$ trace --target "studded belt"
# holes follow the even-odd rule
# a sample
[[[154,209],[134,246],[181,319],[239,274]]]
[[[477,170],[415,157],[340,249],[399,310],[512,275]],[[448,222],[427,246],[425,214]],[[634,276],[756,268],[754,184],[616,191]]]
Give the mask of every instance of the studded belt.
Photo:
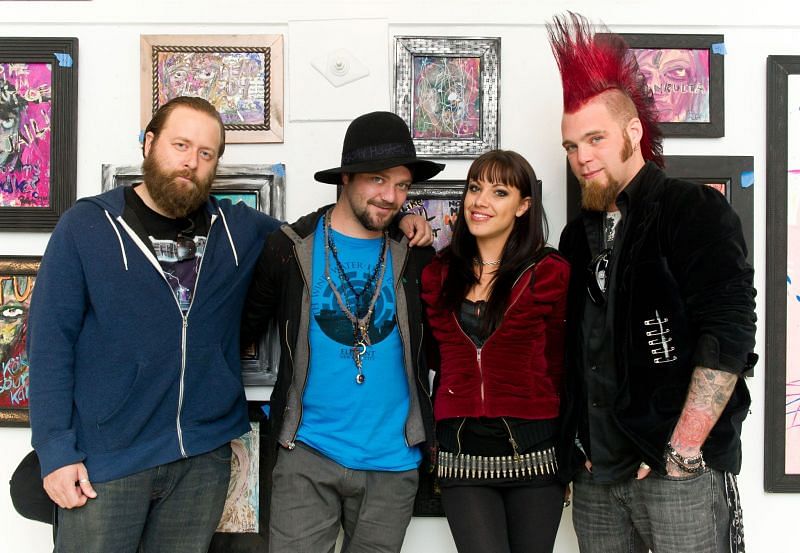
[[[440,451],[438,457],[437,474],[439,478],[457,478],[461,479],[482,478],[530,478],[535,476],[556,475],[557,465],[554,446],[547,449],[516,455],[490,457],[465,454],[456,454],[445,451]]]

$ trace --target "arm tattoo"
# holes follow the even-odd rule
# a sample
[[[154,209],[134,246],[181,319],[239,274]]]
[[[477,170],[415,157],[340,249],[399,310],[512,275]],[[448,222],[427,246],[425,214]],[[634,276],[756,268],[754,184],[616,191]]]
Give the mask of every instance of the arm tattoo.
[[[684,408],[673,432],[671,442],[674,448],[684,456],[690,456],[697,455],[711,430],[717,421],[728,402],[738,379],[738,375],[718,370],[701,367],[696,367],[693,373]]]

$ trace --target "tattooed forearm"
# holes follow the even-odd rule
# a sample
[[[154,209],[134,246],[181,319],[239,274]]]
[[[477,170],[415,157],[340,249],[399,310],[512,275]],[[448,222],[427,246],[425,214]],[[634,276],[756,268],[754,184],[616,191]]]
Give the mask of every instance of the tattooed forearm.
[[[697,367],[694,371],[684,407],[671,439],[672,446],[684,456],[693,456],[698,454],[708,435],[724,409],[733,392],[738,376],[727,372],[701,367]]]

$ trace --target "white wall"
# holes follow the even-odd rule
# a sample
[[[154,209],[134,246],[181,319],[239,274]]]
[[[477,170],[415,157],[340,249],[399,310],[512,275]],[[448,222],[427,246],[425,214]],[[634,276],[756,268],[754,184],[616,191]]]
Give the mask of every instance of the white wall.
[[[560,83],[544,34],[543,23],[567,7],[561,2],[544,1],[532,6],[526,1],[388,0],[332,2],[322,0],[270,1],[229,0],[225,2],[164,0],[67,2],[0,2],[0,36],[76,36],[80,39],[79,70],[78,197],[99,193],[101,163],[133,164],[139,162],[139,35],[175,33],[203,34],[258,33],[284,33],[286,43],[286,106],[292,70],[288,63],[292,39],[288,34],[288,21],[303,19],[386,18],[390,35],[501,36],[501,147],[517,150],[530,160],[544,182],[544,202],[551,225],[551,240],[555,242],[565,222],[565,161],[560,145]],[[602,20],[618,32],[699,33],[724,33],[728,53],[725,60],[726,137],[717,139],[666,139],[665,154],[755,155],[755,263],[759,296],[758,317],[764,322],[765,213],[766,57],[770,54],[800,54],[800,8],[796,1],[768,0],[744,7],[734,2],[673,0],[669,5],[631,0],[608,2],[573,0],[568,8]],[[287,217],[293,219],[335,198],[334,187],[313,182],[313,171],[337,165],[346,122],[293,122],[286,119],[283,145],[228,145],[225,163],[287,163]],[[745,530],[750,551],[797,551],[795,527],[800,495],[765,494],[763,488],[764,363],[749,382],[753,399],[752,413],[744,428],[744,461],[740,485],[745,513]],[[18,517],[7,494],[0,486],[0,538],[3,550],[43,553],[51,550],[50,527]],[[455,552],[445,521],[437,519],[415,519],[410,526],[404,552]],[[30,430],[0,428],[0,481],[7,481],[18,461],[29,451]],[[47,242],[47,234],[0,233],[0,255],[41,255]],[[578,551],[567,510],[555,549],[561,553]],[[451,160],[442,178],[463,178],[470,161]],[[757,350],[763,356],[763,323],[758,333]]]

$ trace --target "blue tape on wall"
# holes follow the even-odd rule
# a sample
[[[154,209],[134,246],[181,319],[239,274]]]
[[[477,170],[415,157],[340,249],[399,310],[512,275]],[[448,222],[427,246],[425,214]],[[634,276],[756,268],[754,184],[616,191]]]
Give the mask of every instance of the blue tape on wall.
[[[73,65],[73,60],[69,53],[65,53],[55,52],[54,55],[56,58],[60,67],[71,68]]]
[[[754,171],[745,171],[747,172],[742,172],[740,176],[741,180],[741,188],[751,188],[754,184]]]
[[[138,137],[138,142],[143,145],[145,132],[144,130],[141,130]]]
[[[277,175],[283,178],[285,177],[285,167],[283,164],[277,163],[279,164],[274,164],[272,167],[273,172]]]
[[[724,43],[713,43],[711,46],[711,51],[713,54],[722,55],[726,55],[727,51]]]

